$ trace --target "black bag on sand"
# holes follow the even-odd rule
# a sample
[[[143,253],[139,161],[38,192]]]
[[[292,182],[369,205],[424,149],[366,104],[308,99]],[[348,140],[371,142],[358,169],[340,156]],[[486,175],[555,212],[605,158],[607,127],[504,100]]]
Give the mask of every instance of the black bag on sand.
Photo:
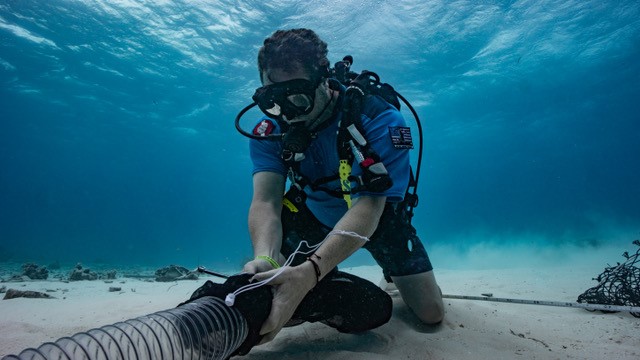
[[[335,270],[328,274],[305,297],[286,326],[292,326],[307,322],[320,322],[334,328],[343,333],[357,333],[373,329],[382,325],[389,321],[392,313],[392,301],[390,296],[377,286],[369,281],[341,271]],[[271,286],[263,286],[244,292],[237,296],[234,305],[246,319],[249,330],[248,337],[231,356],[247,354],[262,338],[259,332],[271,309],[272,295]],[[213,296],[224,300],[228,294],[249,283],[252,274],[239,274],[231,277],[221,284],[208,281],[194,292],[189,300],[179,305],[184,304],[204,296]]]

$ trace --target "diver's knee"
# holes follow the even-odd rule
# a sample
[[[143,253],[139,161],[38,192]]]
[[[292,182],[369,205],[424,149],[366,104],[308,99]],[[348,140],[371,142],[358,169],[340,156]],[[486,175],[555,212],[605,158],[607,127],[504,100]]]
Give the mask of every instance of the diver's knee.
[[[439,299],[433,299],[429,301],[425,301],[421,306],[420,309],[413,309],[416,315],[424,324],[431,325],[435,325],[440,323],[443,321],[445,314],[444,306],[441,298]]]
[[[399,290],[404,301],[412,311],[423,323],[432,325],[440,323],[444,318],[445,312],[442,297],[442,293],[437,283],[433,271],[428,272],[398,277],[391,277]]]
[[[426,316],[420,319],[426,324],[431,325],[433,325],[440,324],[444,319],[445,313],[444,309],[441,307],[437,307],[439,308],[434,309]]]

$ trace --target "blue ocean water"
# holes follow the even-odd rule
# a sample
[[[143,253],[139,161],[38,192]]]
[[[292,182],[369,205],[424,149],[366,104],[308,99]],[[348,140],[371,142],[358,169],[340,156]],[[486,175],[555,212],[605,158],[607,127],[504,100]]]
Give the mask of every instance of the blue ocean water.
[[[564,244],[591,248],[620,243],[620,252],[640,235],[640,4],[636,1],[557,0],[531,1],[268,1],[86,1],[74,0],[32,1],[4,0],[0,6],[0,261],[97,262],[120,264],[202,264],[214,268],[238,268],[251,254],[246,222],[251,193],[251,169],[246,140],[234,130],[234,118],[259,85],[255,56],[263,39],[278,28],[311,27],[329,44],[331,62],[350,54],[355,58],[353,70],[371,69],[397,88],[418,110],[424,129],[424,160],[419,189],[420,203],[413,221],[429,249],[445,248],[461,254],[483,243],[508,248],[517,244],[551,249]]]

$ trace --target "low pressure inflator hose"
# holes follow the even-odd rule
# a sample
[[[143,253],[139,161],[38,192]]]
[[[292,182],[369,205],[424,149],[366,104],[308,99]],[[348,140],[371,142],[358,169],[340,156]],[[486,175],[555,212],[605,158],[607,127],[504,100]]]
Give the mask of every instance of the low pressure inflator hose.
[[[45,343],[37,348],[24,349],[19,355],[8,355],[2,360],[17,359],[23,360],[38,359],[66,359],[73,360],[80,359],[93,360],[136,359],[140,360],[177,359],[226,359],[243,343],[248,333],[247,321],[237,308],[226,306],[223,300],[210,296],[205,296],[175,308],[78,333],[70,337],[63,337],[54,342]]]

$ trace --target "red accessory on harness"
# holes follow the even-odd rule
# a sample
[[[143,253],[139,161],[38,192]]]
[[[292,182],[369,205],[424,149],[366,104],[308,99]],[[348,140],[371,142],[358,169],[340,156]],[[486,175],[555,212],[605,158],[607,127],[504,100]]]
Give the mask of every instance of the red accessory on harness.
[[[256,125],[256,126],[253,130],[253,135],[260,136],[268,136],[275,129],[275,125],[271,120],[265,119]]]

